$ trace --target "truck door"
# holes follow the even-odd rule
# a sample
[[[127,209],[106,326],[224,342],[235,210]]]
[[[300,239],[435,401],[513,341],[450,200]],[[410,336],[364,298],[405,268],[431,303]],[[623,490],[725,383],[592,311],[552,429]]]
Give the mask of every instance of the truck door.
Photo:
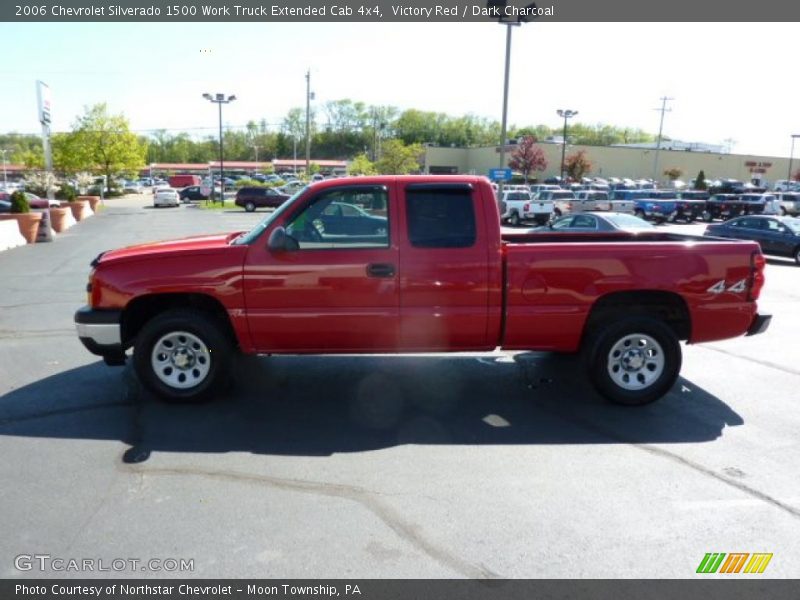
[[[408,183],[398,188],[403,239],[400,250],[400,336],[402,349],[415,351],[476,350],[495,346],[488,338],[490,278],[489,247],[479,191],[467,183]],[[500,262],[499,254],[490,259]]]
[[[396,203],[390,186],[364,185],[322,188],[296,208],[290,206],[286,215],[273,225],[250,246],[244,268],[244,283],[248,322],[253,344],[259,352],[304,352],[393,351],[398,345],[398,254],[395,217]],[[289,249],[274,251],[267,248],[267,237],[273,228],[284,226],[290,245]]]

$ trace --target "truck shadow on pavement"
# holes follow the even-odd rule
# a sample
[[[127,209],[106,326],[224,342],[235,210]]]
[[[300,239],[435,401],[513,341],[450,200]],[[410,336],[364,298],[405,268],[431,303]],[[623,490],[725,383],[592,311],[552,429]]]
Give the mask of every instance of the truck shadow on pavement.
[[[336,453],[366,451],[406,444],[652,444],[701,442],[717,439],[726,426],[742,425],[743,419],[722,401],[682,377],[663,399],[645,407],[621,407],[604,402],[588,384],[577,358],[543,353],[526,353],[514,355],[398,357],[382,356],[245,357],[236,364],[238,384],[226,395],[206,404],[184,405],[164,404],[141,388],[130,366],[114,369],[99,362],[45,378],[0,397],[0,435],[90,440],[119,440],[131,446],[122,459],[130,463],[146,461],[152,452],[224,453],[234,451],[279,455],[326,456]]]

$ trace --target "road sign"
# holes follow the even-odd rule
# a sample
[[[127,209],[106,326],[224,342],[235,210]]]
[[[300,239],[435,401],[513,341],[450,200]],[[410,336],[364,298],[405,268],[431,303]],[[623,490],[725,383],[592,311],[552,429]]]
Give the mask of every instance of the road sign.
[[[512,170],[509,168],[497,168],[489,170],[489,178],[494,181],[506,181],[511,179],[512,175]]]

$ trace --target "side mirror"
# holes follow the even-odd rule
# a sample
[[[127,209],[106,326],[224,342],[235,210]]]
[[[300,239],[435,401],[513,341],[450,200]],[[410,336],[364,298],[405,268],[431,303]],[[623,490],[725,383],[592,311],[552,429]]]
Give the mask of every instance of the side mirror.
[[[290,237],[286,232],[285,228],[281,226],[274,229],[269,236],[267,246],[269,250],[273,252],[286,251],[290,249],[289,239]]]

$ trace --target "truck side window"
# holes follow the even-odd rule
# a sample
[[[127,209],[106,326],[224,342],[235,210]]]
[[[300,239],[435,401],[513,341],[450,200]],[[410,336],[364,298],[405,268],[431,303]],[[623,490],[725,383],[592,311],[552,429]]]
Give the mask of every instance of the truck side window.
[[[286,233],[297,241],[299,249],[376,248],[389,248],[389,229],[387,192],[385,188],[351,190],[347,189],[323,192],[309,203],[298,215],[294,216],[286,228]]]
[[[476,238],[476,225],[473,201],[471,191],[464,189],[450,189],[445,188],[437,190],[406,190],[406,210],[408,222],[408,235],[412,246],[422,248],[458,248],[474,246]]]

